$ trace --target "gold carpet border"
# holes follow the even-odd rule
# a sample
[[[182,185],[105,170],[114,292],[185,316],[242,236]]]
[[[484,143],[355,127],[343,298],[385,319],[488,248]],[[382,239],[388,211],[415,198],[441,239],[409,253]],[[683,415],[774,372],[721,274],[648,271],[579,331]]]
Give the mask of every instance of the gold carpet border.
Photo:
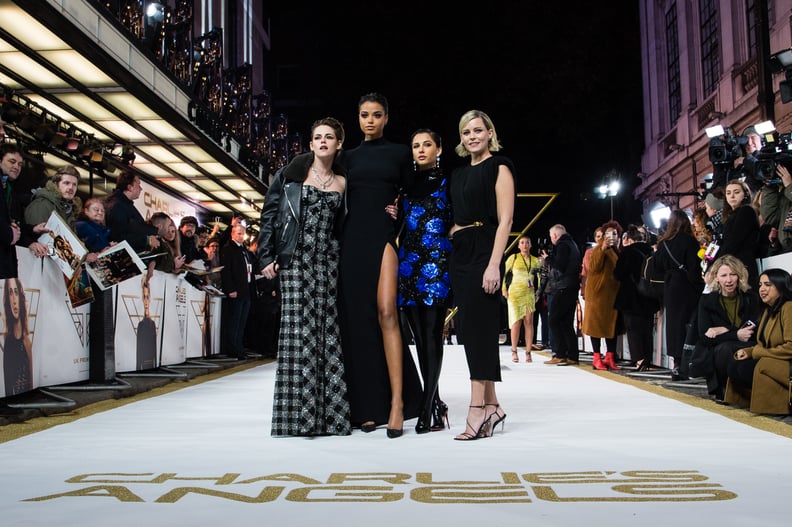
[[[194,386],[262,365],[272,360],[268,359],[263,361],[257,361],[210,372],[185,381],[174,381],[159,387],[127,397],[117,399],[113,398],[92,403],[78,408],[70,412],[48,416],[36,417],[21,423],[13,423],[0,427],[0,444],[10,441],[60,425],[72,422],[82,418],[124,406],[128,404],[173,392],[187,387]]]
[[[606,371],[592,369],[591,365],[580,363],[577,367],[588,370],[592,373],[625,384],[631,385],[654,394],[673,399],[704,410],[721,415],[732,420],[764,431],[769,432],[788,438],[792,438],[792,427],[788,424],[766,416],[752,413],[750,411],[716,403],[712,400],[676,391],[663,386]],[[550,358],[550,354],[542,353],[541,354]]]

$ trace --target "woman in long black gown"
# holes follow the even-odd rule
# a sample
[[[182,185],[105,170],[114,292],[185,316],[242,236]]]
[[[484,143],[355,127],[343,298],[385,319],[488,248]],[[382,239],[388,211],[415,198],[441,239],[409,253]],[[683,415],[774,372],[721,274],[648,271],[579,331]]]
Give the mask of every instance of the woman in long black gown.
[[[386,207],[394,202],[411,173],[411,154],[406,145],[391,143],[383,137],[388,118],[388,100],[378,92],[361,96],[358,106],[358,120],[365,139],[358,147],[347,152],[340,158],[347,171],[348,211],[341,246],[340,277],[340,316],[344,357],[352,424],[365,432],[372,432],[379,425],[387,423],[387,436],[393,438],[402,436],[403,420],[417,417],[421,394],[420,380],[412,357],[402,339],[397,307],[398,259],[396,249],[396,221],[386,212]]]

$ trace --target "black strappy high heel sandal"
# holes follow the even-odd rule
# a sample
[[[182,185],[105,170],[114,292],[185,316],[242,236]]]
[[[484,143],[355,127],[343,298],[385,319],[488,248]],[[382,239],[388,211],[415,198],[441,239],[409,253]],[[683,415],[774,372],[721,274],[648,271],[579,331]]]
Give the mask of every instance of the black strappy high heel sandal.
[[[491,423],[490,434],[486,437],[490,437],[495,434],[495,430],[498,424],[501,424],[502,433],[505,427],[505,420],[507,416],[504,411],[502,415],[499,413],[500,409],[500,405],[491,403],[485,403],[485,406],[494,406],[495,410],[485,419],[491,421]],[[492,422],[493,417],[496,419]]]
[[[487,437],[490,431],[488,427],[490,424],[490,418],[486,417],[477,429],[472,426],[469,420],[466,420],[466,431],[453,438],[456,440],[467,441],[476,440],[480,438]],[[470,405],[469,408],[479,408],[484,409],[486,415],[485,405],[477,406]],[[473,433],[468,432],[469,428]]]

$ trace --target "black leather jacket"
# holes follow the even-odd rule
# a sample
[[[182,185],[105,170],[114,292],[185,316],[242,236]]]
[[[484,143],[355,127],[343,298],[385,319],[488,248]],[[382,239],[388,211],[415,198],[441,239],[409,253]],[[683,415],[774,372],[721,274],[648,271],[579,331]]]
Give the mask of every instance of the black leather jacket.
[[[260,228],[258,240],[257,258],[261,269],[275,261],[282,268],[288,268],[295,250],[298,238],[299,230],[303,222],[301,206],[302,187],[314,158],[313,152],[297,155],[288,165],[277,171],[267,192],[260,219]],[[340,211],[336,216],[334,231],[335,238],[340,238],[347,211],[346,189],[345,190]],[[340,165],[334,163],[333,172],[344,177],[346,172]]]

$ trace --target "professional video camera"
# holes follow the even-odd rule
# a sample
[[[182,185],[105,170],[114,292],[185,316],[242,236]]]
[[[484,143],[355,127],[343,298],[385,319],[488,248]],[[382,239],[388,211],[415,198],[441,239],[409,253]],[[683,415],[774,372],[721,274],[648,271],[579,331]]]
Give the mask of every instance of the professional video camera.
[[[713,165],[713,177],[712,188],[723,186],[730,180],[736,177],[734,162],[739,158],[743,157],[745,153],[744,148],[748,143],[748,138],[742,135],[736,136],[731,129],[725,128],[721,125],[717,125],[712,127],[706,128],[706,135],[710,138],[709,149],[709,158]]]
[[[718,166],[727,165],[731,167],[736,159],[744,156],[744,147],[748,141],[747,137],[734,135],[731,129],[720,126],[707,128],[707,134],[710,138],[709,151],[709,158],[713,165]]]
[[[776,169],[779,164],[788,168],[792,168],[792,133],[779,133],[775,132],[765,135],[766,145],[762,148],[754,156],[750,156],[743,162],[743,170],[747,176],[751,176],[766,185],[781,184],[780,178],[777,177]]]

